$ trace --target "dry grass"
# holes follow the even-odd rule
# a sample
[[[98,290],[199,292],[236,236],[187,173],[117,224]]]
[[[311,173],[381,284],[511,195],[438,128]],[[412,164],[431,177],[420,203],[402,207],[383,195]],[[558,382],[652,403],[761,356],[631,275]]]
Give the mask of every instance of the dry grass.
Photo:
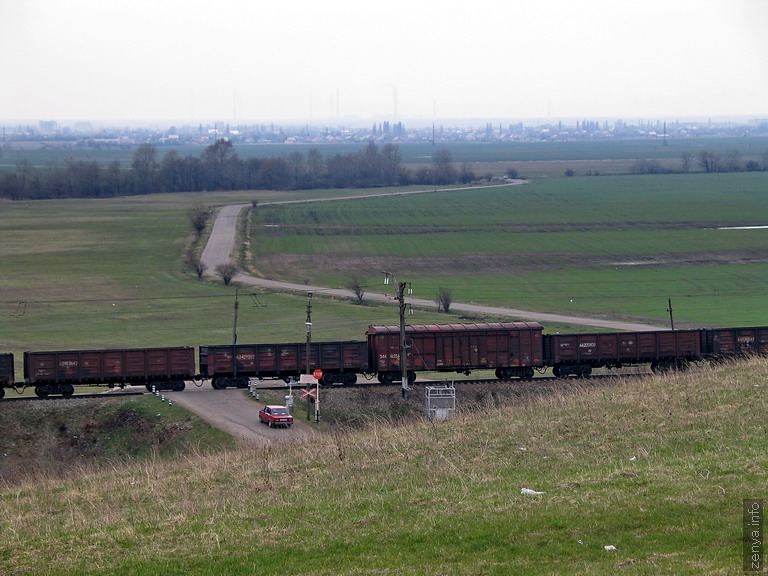
[[[133,467],[84,473],[71,480],[48,479],[4,489],[0,494],[0,566],[5,574],[255,574],[508,574],[517,570],[532,574],[613,574],[619,566],[625,574],[734,574],[740,567],[740,499],[764,495],[768,428],[765,422],[767,361],[755,360],[743,364],[689,373],[623,381],[607,387],[578,383],[562,393],[552,390],[502,402],[497,399],[474,412],[463,411],[450,421],[435,423],[419,419],[406,425],[380,419],[361,431],[330,433],[316,441],[279,448],[243,449],[212,455],[196,454],[170,461],[154,459]],[[522,486],[547,492],[542,498],[521,496]],[[609,555],[602,547],[610,543],[619,550]]]

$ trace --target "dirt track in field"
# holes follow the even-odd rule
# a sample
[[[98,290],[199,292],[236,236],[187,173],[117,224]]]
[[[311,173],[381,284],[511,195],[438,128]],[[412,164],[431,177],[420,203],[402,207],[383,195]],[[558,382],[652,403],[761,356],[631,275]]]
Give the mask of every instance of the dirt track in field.
[[[561,323],[590,326],[612,330],[642,331],[667,329],[662,327],[621,320],[612,320],[571,316],[516,309],[469,304],[454,302],[451,306],[451,310],[481,315],[508,316],[512,318],[549,323]],[[248,203],[222,207],[216,219],[210,237],[201,257],[202,262],[207,265],[208,274],[213,276],[218,265],[230,262],[235,246],[237,221],[242,210],[248,207]],[[321,291],[325,294],[345,299],[351,299],[351,292],[346,289],[336,289],[260,278],[239,272],[232,281],[243,285],[256,286],[292,292]],[[409,298],[407,302],[417,306],[434,307],[433,300]],[[381,302],[390,301],[391,297],[384,294],[366,293],[366,299]],[[418,192],[408,192],[409,194],[422,193],[439,193],[440,190],[431,189]],[[331,198],[317,201],[349,200],[349,198]],[[298,203],[296,201],[269,203],[274,204]],[[525,184],[522,179],[515,184]],[[311,199],[298,202],[312,202]],[[372,195],[367,197],[383,196]]]

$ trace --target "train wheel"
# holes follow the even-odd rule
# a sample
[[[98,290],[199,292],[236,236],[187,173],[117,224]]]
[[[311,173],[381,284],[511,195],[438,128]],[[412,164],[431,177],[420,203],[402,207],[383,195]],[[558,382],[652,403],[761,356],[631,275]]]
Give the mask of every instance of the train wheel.
[[[35,387],[35,394],[40,398],[47,398],[50,392],[49,387],[46,385],[39,385]]]
[[[534,375],[534,371],[532,367],[529,367],[521,369],[519,376],[520,380],[527,381],[529,381],[533,379]]]
[[[392,372],[384,372],[379,374],[379,380],[382,384],[387,385],[392,385],[395,379],[395,374]]]
[[[186,386],[185,382],[183,381],[175,381],[173,384],[173,391],[180,392],[184,390]]]
[[[74,393],[74,386],[71,384],[66,384],[62,386],[62,394],[64,398],[71,398],[71,397]]]
[[[343,374],[343,384],[346,385],[353,385],[357,383],[357,375],[354,373],[349,372],[351,373],[347,373]]]
[[[409,371],[407,372],[407,376],[408,384],[409,386],[414,384],[416,380],[416,373],[413,371]]]
[[[557,378],[561,377],[561,369],[560,365],[555,365],[554,367],[553,365],[552,372],[553,376]]]
[[[2,399],[5,395],[5,389],[1,387],[0,388],[0,399]]]
[[[582,366],[578,366],[575,371],[575,375],[579,378],[587,378],[591,376],[592,371],[592,367],[588,365],[584,365]]]
[[[516,375],[515,371],[511,368],[499,368],[497,372],[497,377],[504,381],[509,381]]]

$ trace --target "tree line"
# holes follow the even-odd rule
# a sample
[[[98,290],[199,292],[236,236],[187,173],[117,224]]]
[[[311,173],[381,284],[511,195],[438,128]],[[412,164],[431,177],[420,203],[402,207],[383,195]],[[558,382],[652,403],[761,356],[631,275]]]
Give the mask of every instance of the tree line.
[[[759,160],[752,158],[744,160],[739,149],[730,149],[722,153],[710,150],[701,150],[695,155],[690,152],[683,152],[680,157],[680,169],[676,170],[664,166],[657,160],[637,159],[630,168],[630,172],[634,174],[658,174],[682,172],[689,172],[695,163],[707,173],[730,172],[741,172],[768,171],[768,149],[760,155]]]
[[[325,157],[316,149],[310,149],[306,155],[297,151],[284,157],[240,159],[229,139],[222,138],[205,148],[199,156],[182,156],[175,150],[168,151],[159,161],[157,148],[151,144],[141,144],[133,155],[130,167],[125,170],[119,161],[105,164],[96,161],[71,159],[45,168],[34,167],[26,160],[18,160],[15,171],[0,177],[0,197],[14,199],[91,198],[176,192],[255,189],[288,190],[322,188],[363,188],[415,184],[422,185],[442,185],[474,180],[474,175],[465,163],[459,170],[454,166],[450,151],[443,149],[436,152],[432,163],[411,171],[401,164],[401,154],[398,145],[387,144],[380,148],[373,141],[359,151]]]

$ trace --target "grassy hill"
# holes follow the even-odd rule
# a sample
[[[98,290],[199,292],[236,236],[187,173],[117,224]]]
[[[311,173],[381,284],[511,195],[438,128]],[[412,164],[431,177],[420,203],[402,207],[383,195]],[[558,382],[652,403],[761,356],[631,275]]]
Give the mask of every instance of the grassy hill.
[[[332,575],[435,574],[733,574],[741,571],[741,499],[764,497],[767,483],[768,426],[765,421],[767,360],[759,359],[686,373],[607,383],[575,382],[561,391],[521,395],[510,387],[487,399],[483,410],[464,411],[450,421],[434,423],[418,419],[396,425],[385,418],[356,431],[337,430],[312,443],[254,449],[228,449],[212,455],[192,452],[167,460],[158,457],[63,479],[54,476],[3,487],[0,495],[0,568],[3,574],[189,574]],[[546,492],[539,497],[520,494],[523,487]]]

